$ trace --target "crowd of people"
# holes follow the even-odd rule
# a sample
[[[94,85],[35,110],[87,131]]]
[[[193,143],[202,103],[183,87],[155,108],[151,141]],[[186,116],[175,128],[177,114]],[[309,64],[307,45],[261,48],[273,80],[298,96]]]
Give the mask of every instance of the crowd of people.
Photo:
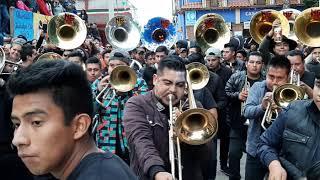
[[[237,37],[232,37],[222,50],[212,47],[203,51],[196,41],[178,40],[173,47],[159,46],[154,50],[149,50],[141,44],[133,50],[126,51],[109,43],[103,46],[96,24],[92,23],[88,31],[87,38],[81,46],[70,50],[64,50],[52,44],[43,42],[46,36],[42,31],[40,38],[29,41],[21,35],[0,47],[4,50],[5,59],[13,63],[4,65],[1,76],[0,99],[0,176],[10,179],[137,179],[173,180],[177,172],[170,172],[169,147],[169,133],[170,103],[176,107],[183,106],[174,110],[175,117],[188,108],[188,89],[186,64],[199,63],[205,65],[209,71],[208,83],[201,90],[193,90],[197,105],[209,111],[218,122],[218,134],[207,143],[196,145],[180,142],[181,150],[182,176],[184,180],[215,180],[218,169],[234,180],[244,179],[240,174],[241,168],[245,169],[245,180],[262,180],[268,173],[271,180],[304,178],[315,179],[320,178],[320,153],[318,140],[320,136],[320,47],[307,47],[282,35],[281,42],[274,42],[274,28],[278,22],[274,22],[273,27],[260,44],[249,37],[242,41]],[[294,101],[287,107],[282,108],[274,104],[274,88],[289,83],[293,73],[298,75],[301,82],[299,86],[305,93],[304,99]],[[118,67],[126,67],[135,70],[136,77],[131,89],[124,92],[114,87],[122,83],[111,73]],[[274,109],[279,115],[265,131],[260,122],[268,108]],[[53,52],[61,55],[61,60],[38,60],[40,56],[48,52]],[[23,3],[32,10],[36,10],[31,1],[16,1],[19,6]],[[245,167],[240,167],[240,160],[246,152],[246,162]],[[131,75],[125,74],[125,79],[130,79]],[[65,6],[62,1],[53,1],[61,4]],[[216,152],[219,144],[220,154]],[[52,15],[56,11],[52,7]]]

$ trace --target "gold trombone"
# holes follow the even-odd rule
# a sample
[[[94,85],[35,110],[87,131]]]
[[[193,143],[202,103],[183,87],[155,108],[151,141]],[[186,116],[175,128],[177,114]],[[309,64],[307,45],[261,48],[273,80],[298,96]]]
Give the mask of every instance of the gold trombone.
[[[202,74],[205,67],[198,64],[194,65],[194,64],[187,67],[187,75],[188,93],[189,109],[185,111],[181,114],[175,119],[173,116],[172,94],[168,94],[169,102],[170,116],[169,123],[170,127],[169,132],[169,155],[171,166],[171,172],[175,177],[175,148],[177,148],[177,155],[179,175],[179,179],[182,180],[181,156],[180,145],[180,141],[190,145],[199,145],[204,144],[210,141],[216,134],[218,130],[218,121],[214,117],[208,110],[201,108],[197,108],[195,99],[193,93],[193,88],[202,88],[207,84],[209,76],[208,78],[205,74],[210,72],[205,72]],[[175,139],[177,147],[174,147],[174,139]],[[180,105],[180,111],[182,108]],[[190,83],[194,82],[195,84]]]
[[[109,106],[116,95],[116,91],[121,92],[127,92],[133,89],[137,81],[137,76],[135,72],[131,67],[133,63],[129,66],[118,66],[112,70],[111,74],[110,75],[109,84],[106,85],[97,96],[96,100],[100,105],[104,107],[108,107]],[[105,106],[103,102],[104,101],[100,101],[101,96],[103,100],[105,100],[109,99],[108,104],[107,102]],[[111,98],[110,99],[107,97],[111,94]]]

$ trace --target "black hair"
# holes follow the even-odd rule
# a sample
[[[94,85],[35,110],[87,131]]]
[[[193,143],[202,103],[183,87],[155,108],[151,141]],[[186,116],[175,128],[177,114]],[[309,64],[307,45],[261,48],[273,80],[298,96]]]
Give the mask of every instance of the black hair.
[[[248,57],[253,56],[258,56],[262,58],[263,60],[263,56],[261,52],[257,51],[253,51],[249,53]]]
[[[153,77],[153,75],[157,73],[157,69],[153,67],[146,67],[143,72],[142,77],[146,82],[149,88],[150,91],[153,87],[152,81]]]
[[[202,64],[205,64],[204,56],[202,54],[198,53],[193,53],[189,55],[187,59],[188,59],[186,63],[187,64],[195,62],[198,62]]]
[[[236,51],[236,47],[229,43],[228,43],[224,45],[224,48],[228,48],[232,51],[235,52]]]
[[[97,57],[93,56],[94,57],[91,57],[87,59],[85,64],[86,64],[87,67],[87,64],[98,64],[101,69],[101,63],[99,59]]]
[[[157,74],[161,74],[165,68],[176,71],[185,72],[186,70],[186,68],[184,62],[180,60],[178,56],[170,56],[172,55],[165,57],[164,59],[159,62],[158,67]],[[180,59],[182,59],[181,57]]]
[[[301,59],[304,64],[304,56],[302,52],[303,51],[297,50],[292,50],[288,52],[287,56],[300,56]]]
[[[195,48],[197,53],[201,53],[202,55],[202,50],[200,46],[196,45],[192,45],[191,47],[190,45],[189,51],[191,48]]]
[[[268,65],[268,66],[267,70],[268,69],[269,71],[270,67],[279,68],[285,69],[287,70],[287,74],[289,75],[291,68],[291,64],[289,60],[284,56],[277,55],[273,57],[270,61]]]
[[[180,40],[176,42],[176,48],[183,48],[187,49],[188,47],[188,42],[184,40]]]
[[[77,114],[83,113],[88,114],[92,119],[93,115],[93,105],[91,88],[87,80],[86,74],[80,66],[74,63],[64,60],[57,60],[53,61],[47,60],[39,61],[25,68],[21,68],[15,73],[11,75],[7,83],[7,89],[11,96],[22,95],[29,93],[34,93],[42,91],[47,92],[52,98],[54,103],[62,109],[64,114],[64,121],[65,125],[69,125]]]
[[[145,57],[146,61],[149,56],[154,56],[155,54],[155,52],[151,51],[147,51],[145,55]]]
[[[242,56],[246,58],[247,56],[247,52],[245,50],[241,49],[237,51],[236,54],[238,53],[242,54]]]
[[[81,62],[83,63],[84,62],[84,58],[82,53],[76,50],[73,51],[68,54],[68,58],[73,57],[79,57]]]
[[[32,56],[33,52],[33,51],[35,48],[35,47],[29,44],[24,44],[26,45],[23,45],[20,53],[21,57],[21,59],[24,63],[27,59],[27,56]]]
[[[167,48],[168,47],[162,46],[158,46],[155,51],[156,52],[165,52],[166,55],[168,55],[169,51]]]

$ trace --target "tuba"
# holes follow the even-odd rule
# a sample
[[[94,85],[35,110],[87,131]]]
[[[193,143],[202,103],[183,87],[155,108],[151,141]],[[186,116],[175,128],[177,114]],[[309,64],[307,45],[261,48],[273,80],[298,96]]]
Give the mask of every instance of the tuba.
[[[301,12],[302,11],[300,11],[296,9],[289,8],[287,9],[280,10],[280,14],[281,13],[288,19],[289,23],[290,29],[289,33],[288,38],[297,41],[295,40],[299,40],[298,39],[295,34],[294,28],[295,20]]]
[[[314,8],[309,8],[301,12],[297,18],[296,18],[294,27],[295,33],[300,42],[301,42],[306,45],[313,47],[315,47],[319,46],[320,36],[320,30],[319,32],[320,26],[320,7],[312,7]]]
[[[87,34],[87,28],[84,21],[79,17],[76,15],[72,13],[64,12],[66,13],[61,13],[55,16],[49,21],[48,26],[48,34],[50,43],[51,43],[58,47],[62,49],[67,49],[65,50],[73,49],[78,47],[85,41]]]
[[[105,29],[105,31],[106,37],[109,43],[114,47],[122,49],[126,51],[129,51],[135,48],[139,45],[140,41],[140,31],[138,26],[131,18],[127,16],[120,15],[112,18],[108,23]]]
[[[281,13],[275,10],[270,9],[266,9],[258,12],[251,18],[250,25],[250,33],[253,39],[259,44],[263,41],[262,40],[265,36],[272,28],[273,21],[277,19],[279,19],[281,24],[282,34],[286,36],[290,35],[289,34],[290,26],[289,27],[289,22],[285,16]]]
[[[202,50],[204,53],[209,47],[214,47],[218,49],[222,49],[224,44],[228,43],[231,37],[230,30],[222,16],[219,15],[214,13],[210,13],[202,16],[198,19],[194,26],[194,33],[195,39]]]
[[[146,25],[144,27],[141,34],[141,39],[142,43],[148,50],[153,51],[159,46],[164,46],[168,48],[166,49],[170,49],[175,43],[177,38],[176,30],[174,26],[169,20],[162,17],[157,17],[150,19]]]

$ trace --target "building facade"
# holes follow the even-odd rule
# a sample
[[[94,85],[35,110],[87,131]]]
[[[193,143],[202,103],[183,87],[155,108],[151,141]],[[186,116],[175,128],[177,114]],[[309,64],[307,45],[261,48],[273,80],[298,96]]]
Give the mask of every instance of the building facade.
[[[205,14],[210,13],[216,13],[222,16],[232,31],[236,35],[242,35],[246,37],[250,35],[249,31],[250,21],[252,17],[255,13],[260,11],[264,9],[270,9],[281,10],[285,7],[295,8],[301,11],[303,8],[302,0],[174,0],[174,13],[173,11],[177,31],[178,35],[178,39],[185,39],[194,40],[194,25],[199,17]]]

